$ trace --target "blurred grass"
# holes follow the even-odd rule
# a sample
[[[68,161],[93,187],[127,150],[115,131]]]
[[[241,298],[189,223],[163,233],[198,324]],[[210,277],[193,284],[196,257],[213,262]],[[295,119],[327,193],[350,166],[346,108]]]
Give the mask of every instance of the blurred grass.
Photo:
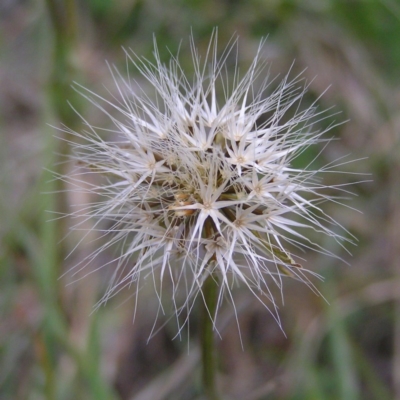
[[[103,85],[113,91],[112,81],[104,59],[116,64],[123,74],[126,68],[122,46],[151,58],[153,32],[164,60],[177,50],[183,38],[185,50],[191,28],[200,50],[206,47],[212,28],[218,25],[221,48],[236,31],[240,36],[240,61],[244,69],[251,60],[261,36],[269,36],[265,52],[272,62],[271,73],[284,75],[294,60],[293,75],[308,67],[303,76],[312,83],[306,102],[314,101],[332,83],[332,88],[319,100],[324,108],[334,105],[343,113],[334,119],[350,121],[331,132],[342,140],[332,142],[322,157],[323,164],[350,152],[352,158],[369,158],[344,167],[349,172],[371,172],[373,181],[353,187],[358,197],[348,204],[364,213],[332,207],[328,211],[360,239],[358,247],[351,249],[353,258],[340,249],[335,249],[352,267],[307,253],[307,266],[326,277],[325,282],[315,282],[330,304],[295,282],[287,282],[281,314],[287,338],[267,313],[243,292],[237,292],[239,315],[245,351],[241,347],[231,309],[224,309],[226,325],[220,346],[221,384],[228,398],[309,400],[400,399],[400,280],[399,267],[400,252],[399,131],[400,3],[394,0],[370,1],[228,1],[103,1],[75,2],[68,0],[53,3],[59,6],[76,6],[75,33],[61,29],[66,12],[55,13],[51,24],[48,2],[11,0],[0,5],[0,125],[1,133],[0,185],[0,275],[1,283],[0,306],[0,399],[186,399],[199,398],[199,378],[195,357],[186,355],[186,341],[172,340],[175,328],[168,325],[147,344],[156,305],[148,298],[132,324],[133,306],[125,292],[96,313],[89,315],[108,276],[103,270],[69,286],[70,276],[59,277],[85,255],[84,248],[64,258],[80,238],[72,235],[60,241],[68,229],[68,220],[52,221],[48,210],[64,212],[71,200],[53,193],[61,188],[48,170],[69,167],[56,162],[60,155],[68,152],[54,136],[61,136],[45,123],[60,126],[61,122],[79,130],[81,123],[68,105],[68,101],[93,123],[103,124],[102,117],[69,88],[74,79],[96,92],[105,93]],[[189,332],[191,354],[196,354],[196,327]],[[330,182],[352,181],[352,176],[327,176]],[[304,163],[315,155],[315,148],[303,152]],[[190,65],[186,50],[181,52],[182,63]]]

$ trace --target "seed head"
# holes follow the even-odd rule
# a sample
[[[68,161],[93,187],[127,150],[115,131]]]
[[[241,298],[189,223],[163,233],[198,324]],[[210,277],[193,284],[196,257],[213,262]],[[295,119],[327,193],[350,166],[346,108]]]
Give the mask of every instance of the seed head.
[[[177,58],[172,57],[168,67],[161,62],[156,43],[153,63],[128,51],[127,56],[154,91],[154,96],[133,88],[132,81],[123,79],[116,71],[114,77],[120,98],[111,102],[88,91],[82,93],[108,116],[113,125],[114,141],[103,139],[100,130],[84,121],[89,129],[83,133],[69,132],[80,138],[74,146],[74,158],[80,163],[77,172],[67,178],[74,184],[84,180],[90,182],[89,192],[100,197],[72,215],[97,220],[93,229],[101,229],[102,245],[82,262],[82,267],[114,245],[119,245],[120,253],[109,268],[114,268],[113,277],[100,305],[124,288],[133,284],[138,289],[150,276],[160,302],[167,291],[178,315],[185,308],[189,311],[202,290],[204,280],[211,275],[218,280],[220,289],[219,305],[224,297],[233,302],[232,289],[236,283],[246,286],[275,315],[276,309],[270,288],[271,282],[282,288],[284,276],[291,276],[312,286],[306,275],[313,273],[303,268],[292,251],[304,248],[335,256],[309,239],[305,231],[312,230],[331,237],[339,243],[347,239],[336,233],[338,224],[324,212],[321,203],[334,199],[326,195],[317,175],[325,170],[300,169],[293,167],[292,162],[305,148],[323,141],[323,132],[314,130],[313,123],[326,117],[312,105],[303,110],[299,106],[307,88],[298,77],[290,81],[287,75],[275,90],[271,90],[262,55],[263,41],[248,71],[241,77],[237,63],[230,75],[228,63],[237,48],[236,39],[217,57],[217,37],[214,33],[203,62],[191,38],[194,77],[189,79]],[[90,181],[90,174],[101,176],[94,181]]]

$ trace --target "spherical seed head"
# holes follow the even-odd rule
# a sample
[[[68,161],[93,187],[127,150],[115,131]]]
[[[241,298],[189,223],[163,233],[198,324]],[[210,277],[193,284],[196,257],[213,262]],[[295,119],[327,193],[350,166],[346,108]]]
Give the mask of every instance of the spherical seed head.
[[[294,259],[291,250],[301,246],[331,255],[307,237],[304,230],[311,229],[332,237],[339,242],[346,240],[331,230],[335,223],[319,206],[322,201],[331,200],[321,191],[326,187],[314,178],[319,171],[295,169],[291,162],[304,148],[321,141],[323,132],[316,132],[312,126],[316,116],[321,120],[321,113],[313,106],[300,111],[299,104],[305,92],[298,77],[290,82],[287,75],[276,89],[268,94],[269,80],[262,78],[266,63],[261,58],[262,42],[253,62],[242,77],[236,64],[232,75],[227,73],[226,59],[237,46],[236,39],[217,58],[217,37],[214,33],[202,63],[191,39],[194,79],[187,77],[177,58],[172,58],[168,67],[162,63],[155,44],[154,63],[127,52],[127,57],[155,90],[154,100],[143,92],[132,90],[130,83],[119,76],[115,80],[121,99],[112,105],[121,118],[108,114],[119,137],[118,142],[106,142],[98,133],[98,129],[88,124],[89,131],[79,134],[80,144],[74,144],[74,157],[86,170],[79,169],[78,176],[67,177],[70,181],[86,179],[90,173],[103,176],[103,181],[90,184],[90,192],[101,195],[101,199],[74,214],[109,222],[106,236],[110,239],[83,262],[90,261],[114,244],[120,244],[121,252],[115,261],[113,278],[101,304],[126,286],[141,284],[142,279],[152,274],[160,301],[167,280],[177,315],[184,308],[190,310],[195,299],[201,293],[204,280],[211,274],[218,277],[221,301],[224,293],[233,301],[231,290],[233,283],[238,282],[246,286],[275,314],[275,303],[270,290],[271,281],[281,288],[284,275],[292,276],[308,284],[307,271]],[[85,96],[101,109],[100,100],[108,101],[92,94]]]

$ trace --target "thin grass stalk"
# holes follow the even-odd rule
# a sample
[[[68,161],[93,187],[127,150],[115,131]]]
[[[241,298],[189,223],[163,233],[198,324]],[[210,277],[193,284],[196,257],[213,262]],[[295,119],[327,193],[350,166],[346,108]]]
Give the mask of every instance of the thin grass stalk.
[[[48,222],[48,214],[42,213],[42,241],[43,245],[42,260],[38,262],[36,268],[41,289],[41,295],[46,308],[44,321],[38,340],[43,346],[42,353],[48,356],[41,363],[46,375],[45,389],[45,399],[54,400],[58,397],[57,388],[57,365],[55,359],[52,355],[53,349],[61,343],[60,336],[65,336],[67,328],[66,317],[62,305],[59,276],[61,275],[62,267],[66,254],[65,243],[61,240],[65,237],[66,231],[65,222],[63,218]],[[62,1],[46,0],[46,5],[53,30],[52,67],[51,73],[48,83],[48,102],[55,119],[66,125],[71,125],[73,118],[68,109],[64,96],[69,90],[72,73],[71,55],[74,44],[76,26],[75,21],[75,1],[68,0]],[[54,210],[58,213],[67,213],[67,203],[64,192],[64,184],[63,180],[53,181],[47,170],[43,175],[44,189],[44,201],[47,210]],[[66,156],[69,151],[68,145],[62,141],[57,141],[53,138],[47,137],[46,140],[48,152],[58,155],[54,157]],[[51,156],[49,162],[58,174],[63,174],[65,170],[65,164]],[[45,130],[46,136],[49,131]]]
[[[53,66],[51,76],[49,83],[49,94],[52,110],[57,120],[63,125],[71,127],[76,126],[76,113],[67,105],[67,100],[71,101],[76,95],[71,88],[71,83],[75,74],[72,60],[76,45],[77,29],[77,19],[76,0],[70,0],[58,1],[52,0],[46,0],[47,7],[54,34],[53,55]],[[55,152],[60,159],[54,163],[54,168],[56,173],[61,176],[66,174],[67,163],[58,161],[63,161],[70,151],[69,144],[64,140],[57,140],[56,145]],[[56,221],[57,227],[56,231],[58,242],[57,267],[60,268],[66,255],[65,245],[63,239],[67,230],[64,217]],[[68,214],[68,205],[65,193],[65,181],[60,179],[56,183],[56,211],[62,215]],[[66,134],[59,131],[59,135]]]

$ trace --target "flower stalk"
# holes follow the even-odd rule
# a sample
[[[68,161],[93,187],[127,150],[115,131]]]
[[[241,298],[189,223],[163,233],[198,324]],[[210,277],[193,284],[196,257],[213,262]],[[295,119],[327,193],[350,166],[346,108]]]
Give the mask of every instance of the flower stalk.
[[[214,333],[218,296],[218,282],[216,277],[211,274],[206,278],[202,288],[204,300],[202,309],[201,328],[201,340],[202,362],[202,381],[204,393],[208,400],[219,400],[216,378],[217,380],[217,354],[215,346],[215,337]]]

